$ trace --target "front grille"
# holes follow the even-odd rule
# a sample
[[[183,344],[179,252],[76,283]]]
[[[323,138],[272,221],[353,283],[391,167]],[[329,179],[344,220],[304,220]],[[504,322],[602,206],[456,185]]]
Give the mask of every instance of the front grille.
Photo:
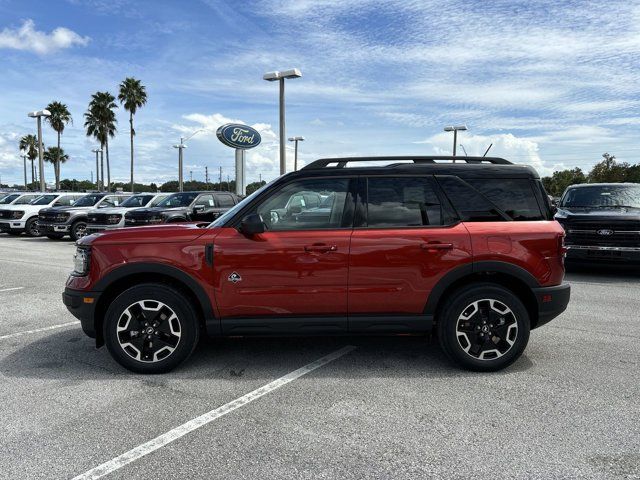
[[[127,214],[125,217],[125,226],[138,226],[145,225],[162,223],[162,217],[158,215],[151,216],[145,215],[135,215]]]
[[[106,224],[108,215],[103,213],[98,213],[96,214],[92,214],[88,216],[88,224]]]
[[[566,242],[569,245],[615,246],[634,247],[640,246],[640,222],[631,222],[625,221],[617,222],[613,221],[609,222],[582,222],[574,221],[565,224],[565,229],[567,233]]]

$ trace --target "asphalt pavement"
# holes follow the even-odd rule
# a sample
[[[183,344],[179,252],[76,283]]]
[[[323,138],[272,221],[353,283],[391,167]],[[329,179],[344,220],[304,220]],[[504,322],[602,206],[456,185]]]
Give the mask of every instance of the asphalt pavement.
[[[488,374],[461,371],[448,362],[437,344],[423,337],[245,338],[205,340],[186,364],[170,374],[149,377],[130,373],[112,361],[105,349],[96,350],[61,302],[61,292],[72,265],[73,242],[0,235],[0,478],[94,478],[100,465],[106,478],[153,479],[211,478],[344,479],[461,478],[640,478],[640,269],[577,269],[566,276],[573,286],[570,308],[553,322],[533,332],[523,358],[504,371]]]

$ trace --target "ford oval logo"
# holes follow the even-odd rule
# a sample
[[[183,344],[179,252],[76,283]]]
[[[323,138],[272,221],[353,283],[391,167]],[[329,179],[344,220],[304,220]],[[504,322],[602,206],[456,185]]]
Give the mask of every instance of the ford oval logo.
[[[238,149],[249,149],[258,146],[261,141],[261,137],[258,131],[253,128],[246,125],[238,124],[225,124],[218,128],[216,133],[219,140],[224,144],[230,147]]]
[[[609,236],[614,234],[614,231],[610,229],[600,229],[595,232],[599,235],[605,236]]]

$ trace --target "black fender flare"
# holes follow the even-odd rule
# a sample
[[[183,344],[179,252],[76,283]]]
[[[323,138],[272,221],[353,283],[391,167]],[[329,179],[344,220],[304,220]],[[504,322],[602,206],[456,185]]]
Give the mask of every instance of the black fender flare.
[[[147,274],[150,276],[149,281],[153,283],[153,275],[157,274],[172,278],[186,286],[194,294],[198,301],[204,316],[204,320],[207,330],[210,334],[214,334],[220,331],[220,324],[215,314],[214,308],[211,301],[204,288],[195,280],[189,275],[178,268],[167,264],[148,262],[135,263],[125,264],[111,271],[96,283],[94,289],[96,293],[103,292],[116,282],[126,277],[133,275]]]
[[[502,273],[516,278],[531,288],[536,288],[541,286],[534,276],[529,272],[523,268],[510,263],[498,261],[480,261],[470,263],[457,267],[446,274],[442,277],[430,292],[424,311],[425,314],[434,315],[436,311],[442,296],[447,289],[456,282],[466,277],[479,273]]]

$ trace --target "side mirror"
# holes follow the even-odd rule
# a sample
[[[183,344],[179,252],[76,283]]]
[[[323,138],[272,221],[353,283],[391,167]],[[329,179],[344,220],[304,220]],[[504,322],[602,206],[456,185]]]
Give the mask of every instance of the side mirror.
[[[293,206],[289,209],[289,213],[293,215],[296,215],[302,213],[303,210],[301,206]]]
[[[265,226],[262,217],[258,214],[255,213],[245,216],[241,222],[239,229],[240,232],[248,236],[257,235],[265,232]]]
[[[203,205],[195,205],[193,208],[194,213],[199,213],[204,211],[205,210],[205,206]]]

